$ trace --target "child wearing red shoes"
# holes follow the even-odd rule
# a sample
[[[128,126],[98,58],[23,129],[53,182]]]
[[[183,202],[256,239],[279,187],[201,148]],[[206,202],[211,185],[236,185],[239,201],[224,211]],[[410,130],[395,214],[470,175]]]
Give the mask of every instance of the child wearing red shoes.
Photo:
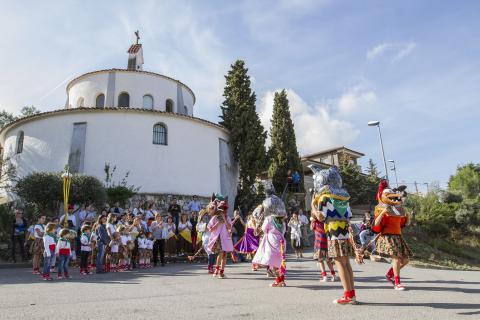
[[[314,231],[315,237],[314,247],[315,255],[317,258],[321,271],[321,277],[320,282],[326,282],[329,280],[333,282],[337,279],[335,273],[333,266],[333,262],[332,259],[328,257],[328,243],[327,236],[324,229],[324,222],[318,219],[322,217],[320,217],[311,216],[310,221],[311,219],[310,230]],[[330,271],[330,279],[327,278],[327,273],[325,267],[325,261]]]
[[[65,228],[60,231],[60,238],[56,245],[56,254],[58,257],[58,270],[57,279],[67,278],[65,279],[71,278],[69,274],[69,264],[72,252],[71,247],[71,238],[72,238],[70,230]]]
[[[109,266],[110,272],[117,272],[119,271],[118,267],[119,257],[119,251],[121,243],[120,234],[121,233],[115,232],[114,232],[112,236],[114,238],[110,241],[109,246],[110,250],[109,257]]]
[[[56,238],[55,233],[56,225],[53,223],[48,223],[45,228],[45,232],[43,236],[44,257],[43,274],[42,273],[43,280],[49,281],[54,280],[50,276],[50,268],[56,255],[55,256],[56,242]]]
[[[151,268],[152,266],[151,261],[153,257],[153,245],[154,241],[151,233],[147,231],[145,243],[146,249],[145,268]]]
[[[146,262],[147,244],[147,240],[144,231],[140,231],[137,241],[138,245],[138,266],[140,269],[144,269],[146,265],[145,262]]]
[[[81,228],[80,247],[80,274],[83,275],[87,275],[92,274],[90,273],[88,264],[89,258],[90,255],[92,250],[91,243],[91,226],[89,225],[85,225]]]

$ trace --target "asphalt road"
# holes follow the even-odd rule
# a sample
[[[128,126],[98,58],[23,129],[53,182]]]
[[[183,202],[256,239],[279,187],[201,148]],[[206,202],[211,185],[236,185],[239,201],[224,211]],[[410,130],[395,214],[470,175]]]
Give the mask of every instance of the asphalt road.
[[[383,275],[388,267],[385,263],[368,262],[361,266],[354,265],[357,296],[361,304],[357,305],[340,306],[332,304],[332,300],[343,294],[340,283],[320,283],[316,264],[313,260],[306,258],[300,261],[290,259],[287,263],[287,288],[271,288],[267,285],[273,280],[266,278],[264,272],[252,272],[248,263],[227,266],[226,273],[229,279],[219,280],[207,275],[203,264],[198,263],[188,264],[184,263],[170,264],[162,268],[101,275],[80,276],[77,270],[73,272],[74,279],[45,282],[38,277],[31,275],[29,269],[0,269],[0,319],[190,319],[287,319],[291,320],[314,319],[480,319],[480,272],[470,272],[423,269],[408,267],[404,270],[403,282],[410,290],[402,292],[394,291],[391,285],[384,280]]]

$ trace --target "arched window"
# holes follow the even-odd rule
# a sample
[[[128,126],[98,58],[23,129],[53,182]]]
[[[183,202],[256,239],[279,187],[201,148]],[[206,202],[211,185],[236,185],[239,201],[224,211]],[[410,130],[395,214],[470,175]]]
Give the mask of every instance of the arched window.
[[[184,106],[184,114],[187,115],[188,115],[188,107],[186,106]]]
[[[149,109],[153,109],[153,98],[152,96],[147,94],[143,96],[143,108]]]
[[[173,112],[173,107],[174,105],[173,100],[169,99],[167,99],[166,102],[166,109],[165,107],[166,112]]]
[[[81,97],[77,100],[77,108],[85,107],[84,106],[84,99],[85,98]]]
[[[123,92],[119,95],[118,100],[118,107],[129,107],[129,94],[125,92]]]
[[[165,124],[161,123],[158,123],[153,126],[153,144],[163,145],[167,145],[168,139],[167,141],[168,135],[167,128]]]
[[[23,149],[24,136],[24,132],[22,131],[20,131],[17,137],[16,154],[18,154],[22,153]]]
[[[96,99],[96,104],[94,105],[98,108],[104,108],[105,104],[105,95],[102,93],[98,95]]]

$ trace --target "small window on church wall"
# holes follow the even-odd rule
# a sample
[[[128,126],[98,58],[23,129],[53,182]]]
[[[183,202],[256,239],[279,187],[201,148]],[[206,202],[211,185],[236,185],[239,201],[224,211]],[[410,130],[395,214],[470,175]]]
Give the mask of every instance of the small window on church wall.
[[[149,109],[153,109],[153,97],[150,95],[144,95],[143,98],[143,108]]]
[[[186,106],[184,106],[184,114],[187,115],[188,115],[188,107]]]
[[[154,125],[153,130],[153,144],[163,145],[167,145],[168,139],[167,141],[168,136],[167,127],[162,123],[158,123]]]
[[[77,108],[81,108],[84,107],[84,98],[82,97],[80,97],[77,102]]]
[[[23,152],[24,133],[23,131],[22,131],[20,131],[17,137],[16,154],[19,154]]]
[[[99,94],[96,99],[96,107],[99,108],[104,108],[105,104],[105,95],[103,94]]]
[[[171,99],[167,99],[166,102],[166,109],[165,107],[166,112],[173,112],[173,101]]]
[[[125,92],[124,92],[120,94],[118,98],[118,107],[129,107],[129,94]]]

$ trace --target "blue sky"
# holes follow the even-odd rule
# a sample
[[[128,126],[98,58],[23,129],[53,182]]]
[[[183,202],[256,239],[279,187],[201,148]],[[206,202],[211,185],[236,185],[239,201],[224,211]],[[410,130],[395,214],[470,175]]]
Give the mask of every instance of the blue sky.
[[[480,22],[478,18],[480,3],[476,1],[332,1],[287,0],[279,1],[20,1],[0,3],[0,23],[2,43],[0,59],[0,108],[16,113],[23,105],[34,105],[44,111],[61,108],[65,101],[65,83],[75,76],[92,70],[126,66],[126,50],[134,38],[133,31],[139,28],[144,46],[145,69],[175,77],[190,86],[197,96],[195,116],[218,122],[225,75],[232,62],[239,58],[246,61],[257,97],[257,108],[264,124],[268,127],[274,91],[283,88],[288,89],[300,152],[304,154],[333,146],[344,145],[364,153],[363,165],[371,158],[382,168],[381,156],[376,129],[365,125],[370,120],[381,120],[386,156],[396,161],[399,179],[408,183],[438,181],[443,187],[458,164],[480,160],[480,146],[478,142],[480,111]]]

